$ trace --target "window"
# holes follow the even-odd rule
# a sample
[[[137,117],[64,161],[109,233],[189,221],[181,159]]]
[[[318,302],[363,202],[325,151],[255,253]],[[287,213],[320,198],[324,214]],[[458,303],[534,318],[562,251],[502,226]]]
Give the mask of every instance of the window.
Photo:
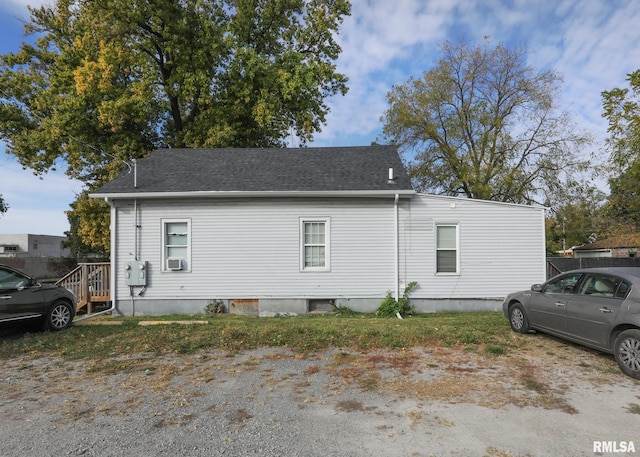
[[[29,283],[28,278],[13,271],[7,270],[0,268],[0,289],[5,290],[12,289],[16,289],[20,287],[26,287]]]
[[[459,273],[458,225],[436,225],[436,273],[455,274]]]
[[[573,273],[560,276],[547,283],[547,284],[542,292],[547,293],[551,293],[572,294],[576,292],[576,285],[581,279],[583,275],[582,273]]]
[[[320,219],[301,219],[300,229],[301,249],[301,264],[300,269],[304,271],[330,271],[330,257],[329,240],[330,242],[329,218],[322,218]]]
[[[625,299],[630,289],[630,285],[620,279],[611,276],[600,274],[594,274],[588,276],[581,287],[580,294],[600,297],[613,298],[618,298]]]
[[[190,259],[191,255],[190,240],[190,220],[162,220],[163,240],[163,271],[186,270],[190,269]]]

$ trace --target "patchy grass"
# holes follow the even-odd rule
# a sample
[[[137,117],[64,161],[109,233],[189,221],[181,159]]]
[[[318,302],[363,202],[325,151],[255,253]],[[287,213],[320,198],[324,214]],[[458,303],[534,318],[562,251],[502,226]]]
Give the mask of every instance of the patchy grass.
[[[227,418],[231,424],[238,426],[244,426],[246,422],[254,416],[245,409],[237,409],[227,413]]]
[[[201,316],[162,316],[153,319],[172,322],[183,320],[207,322],[208,325],[180,325],[174,322],[163,325],[139,326],[139,322],[150,318],[127,317],[123,318],[100,317],[98,322],[122,322],[122,325],[78,325],[59,333],[29,333],[20,338],[0,341],[0,359],[13,357],[18,354],[28,354],[36,357],[54,355],[69,359],[97,359],[118,355],[135,353],[154,354],[192,354],[204,349],[217,349],[234,352],[262,347],[284,347],[300,353],[314,352],[332,348],[349,350],[394,349],[429,346],[461,347],[467,350],[502,355],[527,343],[527,338],[511,332],[504,316],[497,312],[480,312],[476,313],[448,313],[419,315],[402,320],[363,315],[335,314],[315,316],[260,318],[231,315]]]
[[[640,405],[636,404],[631,404],[626,408],[628,413],[635,414],[639,414],[640,416]]]
[[[166,392],[173,378],[190,372],[192,384],[209,383],[220,377],[237,375],[247,370],[261,370],[265,389],[275,390],[292,382],[297,393],[303,394],[315,375],[323,371],[338,378],[344,387],[367,391],[385,390],[405,397],[454,403],[469,402],[492,408],[535,406],[573,414],[577,412],[564,398],[567,386],[552,374],[554,366],[573,365],[596,386],[608,382],[607,373],[618,372],[613,357],[543,335],[523,335],[512,332],[506,319],[500,312],[418,314],[403,320],[341,312],[335,314],[292,317],[260,318],[233,315],[156,317],[165,325],[140,326],[139,322],[150,317],[99,318],[58,333],[27,333],[21,337],[0,339],[0,360],[20,359],[20,370],[39,371],[33,367],[45,358],[53,360],[52,364],[82,364],[87,376],[97,379],[101,375],[125,375],[135,377],[136,383],[151,391]],[[327,365],[313,364],[305,369],[305,383],[290,377],[272,378],[272,372],[265,362],[282,357],[312,358],[321,353],[330,356]],[[266,356],[236,357],[246,351],[267,347],[288,349]],[[193,418],[174,415],[156,423],[161,427],[190,422]],[[228,419],[238,427],[251,418],[245,411],[237,411]],[[74,414],[91,416],[92,412],[81,405],[75,405]],[[347,411],[359,411],[359,405],[344,403],[337,408]],[[182,401],[196,393],[179,391],[175,401]],[[176,321],[199,321],[207,325],[184,325]],[[633,404],[626,410],[632,414],[640,414],[638,406]],[[215,365],[207,370],[200,369],[200,361]],[[91,325],[96,322],[120,325]],[[491,455],[503,455],[496,448]],[[233,362],[225,364],[221,361],[228,358]]]
[[[500,449],[491,446],[486,449],[486,456],[489,457],[533,457],[532,455],[528,453],[525,455],[520,456],[519,453],[517,456],[509,451],[500,450]]]

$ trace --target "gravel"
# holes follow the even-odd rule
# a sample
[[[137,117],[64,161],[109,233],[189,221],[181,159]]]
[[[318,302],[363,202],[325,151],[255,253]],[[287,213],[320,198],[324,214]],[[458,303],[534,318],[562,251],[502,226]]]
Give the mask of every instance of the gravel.
[[[3,362],[0,372],[0,455],[5,456],[360,456],[581,456],[610,455],[594,451],[594,441],[630,442],[639,450],[615,455],[640,455],[640,383],[619,373],[612,357],[537,335],[530,336],[541,340],[540,349],[518,354],[492,356],[461,350],[435,348],[359,353],[334,350],[315,354],[297,354],[285,349],[267,348],[239,353],[209,351],[193,355],[132,354],[105,360],[79,361],[21,356]]]

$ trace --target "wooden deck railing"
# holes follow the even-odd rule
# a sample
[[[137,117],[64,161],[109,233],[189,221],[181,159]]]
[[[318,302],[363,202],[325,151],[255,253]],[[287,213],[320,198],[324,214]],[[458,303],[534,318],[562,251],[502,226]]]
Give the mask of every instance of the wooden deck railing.
[[[80,263],[78,267],[56,282],[57,285],[67,288],[73,292],[77,299],[77,309],[78,311],[85,307],[87,314],[91,314],[93,310],[93,304],[104,303],[111,301],[110,288],[110,263]]]

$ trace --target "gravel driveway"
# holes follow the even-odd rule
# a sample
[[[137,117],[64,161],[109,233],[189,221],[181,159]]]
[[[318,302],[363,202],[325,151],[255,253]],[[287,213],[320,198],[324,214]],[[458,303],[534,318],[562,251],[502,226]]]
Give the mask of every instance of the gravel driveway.
[[[302,355],[274,348],[239,353],[207,352],[189,356],[140,354],[86,362],[57,359],[37,359],[25,356],[3,361],[0,373],[0,455],[5,456],[356,456],[549,456],[640,455],[640,383],[621,374],[611,357],[541,335],[530,335],[538,340],[526,352],[495,356],[444,348],[429,348],[361,353],[334,351]],[[607,441],[608,450],[636,447],[637,452],[594,452],[594,442]]]

